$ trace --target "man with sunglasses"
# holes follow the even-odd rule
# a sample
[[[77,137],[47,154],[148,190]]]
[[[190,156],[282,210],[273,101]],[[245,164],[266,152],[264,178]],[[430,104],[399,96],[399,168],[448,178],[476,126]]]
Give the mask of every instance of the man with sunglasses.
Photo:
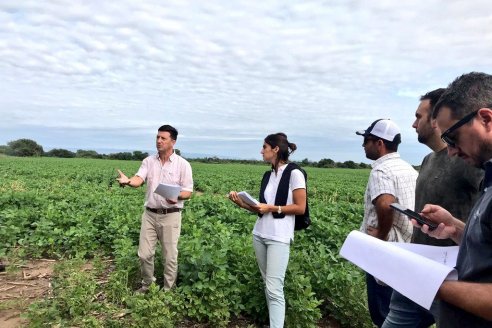
[[[380,119],[373,122],[367,129],[355,133],[364,137],[363,147],[367,158],[374,161],[365,194],[364,218],[361,227],[361,231],[380,239],[387,241],[410,242],[413,228],[407,217],[402,214],[394,212],[390,207],[391,203],[397,202],[408,208],[414,208],[415,192],[417,173],[411,165],[401,159],[397,151],[401,140],[401,135],[398,127],[393,121],[386,119]],[[381,327],[388,313],[390,300],[393,289],[379,282],[371,275],[367,273],[366,282],[369,311],[374,324]]]
[[[470,164],[485,168],[485,176],[482,184],[483,192],[471,211],[466,225],[440,206],[428,204],[422,209],[422,214],[440,225],[432,233],[425,224],[420,228],[423,232],[440,239],[451,238],[460,245],[456,267],[458,274],[458,281],[444,281],[436,295],[441,301],[439,323],[439,327],[492,327],[492,160],[492,75],[473,72],[461,76],[451,83],[434,108],[433,116],[442,132],[442,140],[447,143],[449,156],[459,156]],[[413,220],[414,226],[419,225]]]
[[[448,209],[456,217],[467,218],[472,206],[479,196],[479,189],[480,183],[483,178],[483,170],[468,165],[460,158],[447,156],[447,146],[441,139],[441,131],[437,126],[435,120],[432,120],[432,110],[444,92],[444,87],[427,93],[420,98],[420,103],[415,113],[415,120],[412,126],[416,131],[419,142],[429,147],[433,151],[423,159],[417,180],[415,195],[415,211],[420,212],[427,203],[436,204]],[[418,328],[428,327],[438,320],[439,306],[435,301],[430,310],[425,309],[396,291],[393,291],[389,313],[382,328]],[[450,239],[436,239],[425,234],[415,227],[412,236],[412,243],[439,246],[446,246],[457,245]]]

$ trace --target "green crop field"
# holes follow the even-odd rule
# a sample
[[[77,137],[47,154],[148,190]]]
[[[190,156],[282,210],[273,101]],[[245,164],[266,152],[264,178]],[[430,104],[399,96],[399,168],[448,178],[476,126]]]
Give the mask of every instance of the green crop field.
[[[31,327],[173,327],[183,319],[198,323],[208,323],[212,327],[225,327],[239,316],[253,323],[266,322],[267,312],[261,279],[254,257],[251,233],[256,217],[235,205],[225,197],[230,190],[245,190],[257,196],[262,173],[269,168],[263,165],[192,163],[196,193],[185,205],[180,243],[178,287],[167,293],[155,287],[146,295],[133,294],[139,282],[138,239],[145,189],[120,188],[115,180],[117,167],[129,175],[137,172],[140,162],[85,159],[30,158],[1,157],[0,164],[0,257],[12,262],[25,259],[50,258],[58,260],[53,279],[51,295],[32,304],[26,312]],[[308,196],[313,224],[307,231],[296,232],[285,283],[287,307],[285,324],[289,327],[315,327],[323,317],[331,316],[344,327],[371,327],[367,312],[364,277],[363,273],[338,255],[339,248],[350,231],[358,228],[363,216],[363,196],[369,170],[305,168],[308,174]],[[156,255],[156,274],[159,282],[163,277],[159,250]],[[82,270],[89,262],[93,270]]]

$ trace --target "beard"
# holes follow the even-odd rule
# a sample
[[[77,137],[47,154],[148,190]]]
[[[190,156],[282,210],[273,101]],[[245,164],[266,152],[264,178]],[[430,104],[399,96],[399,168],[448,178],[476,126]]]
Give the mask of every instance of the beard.
[[[429,140],[432,134],[432,131],[428,131],[427,129],[423,129],[426,131],[423,131],[417,135],[418,141],[419,143],[426,144]]]
[[[483,167],[484,163],[492,159],[492,142],[489,140],[484,139],[480,139],[478,142],[479,155],[473,157],[475,166],[481,168]]]

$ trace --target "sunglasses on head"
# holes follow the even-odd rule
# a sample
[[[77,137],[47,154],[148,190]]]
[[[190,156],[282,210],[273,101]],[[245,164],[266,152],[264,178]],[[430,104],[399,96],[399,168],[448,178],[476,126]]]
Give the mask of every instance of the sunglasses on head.
[[[464,125],[473,119],[476,115],[478,111],[479,110],[477,110],[468,114],[462,118],[449,128],[443,133],[441,134],[441,138],[443,142],[444,142],[450,147],[456,148],[456,142],[455,137],[449,135],[451,134],[462,126]]]

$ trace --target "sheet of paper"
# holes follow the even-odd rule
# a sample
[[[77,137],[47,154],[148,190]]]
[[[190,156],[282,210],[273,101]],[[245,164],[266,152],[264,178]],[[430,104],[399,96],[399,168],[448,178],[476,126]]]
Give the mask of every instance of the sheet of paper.
[[[425,257],[453,268],[456,266],[457,256],[458,256],[459,246],[453,246],[443,247],[427,245],[407,243],[395,242],[390,243],[394,245]]]
[[[166,199],[174,200],[177,199],[181,190],[181,186],[177,185],[166,184],[160,183],[154,192],[158,194]]]
[[[240,191],[242,192],[238,192],[238,196],[240,197],[242,201],[252,206],[259,204],[259,201],[254,198],[248,193],[245,191]]]
[[[441,284],[445,280],[457,280],[457,273],[454,268],[457,251],[457,247],[440,247],[424,245],[416,245],[401,243],[392,243],[383,241],[358,231],[352,231],[347,237],[340,251],[340,255],[399,292],[425,308],[429,310]]]

